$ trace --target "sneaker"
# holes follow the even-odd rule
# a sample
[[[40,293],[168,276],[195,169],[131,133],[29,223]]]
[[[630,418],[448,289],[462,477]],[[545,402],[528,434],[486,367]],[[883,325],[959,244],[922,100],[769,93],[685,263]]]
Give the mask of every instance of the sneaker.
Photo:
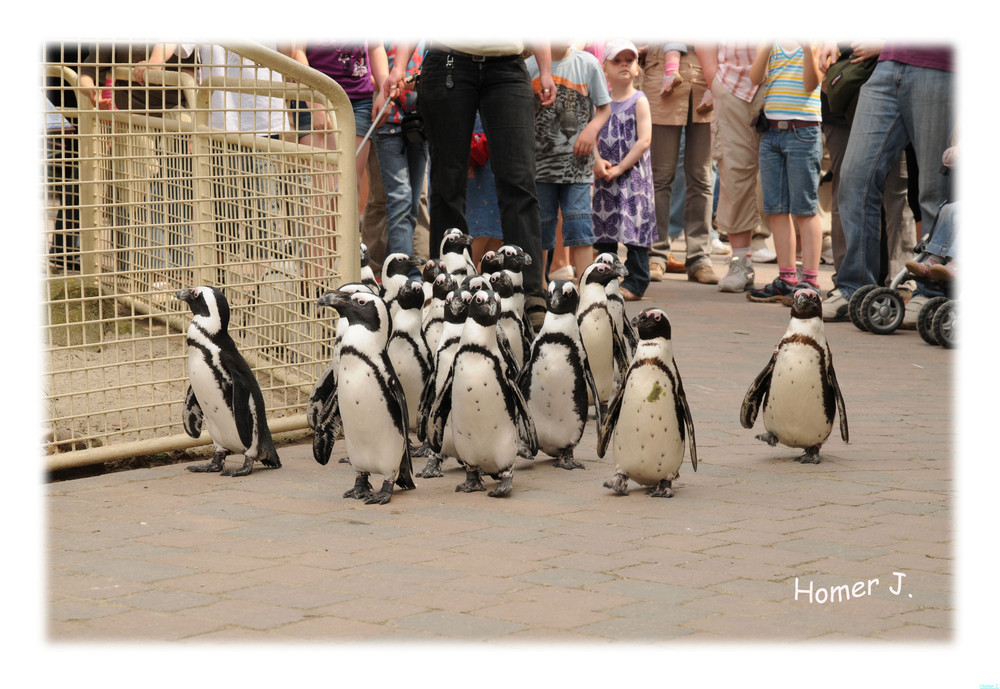
[[[751,255],[751,260],[755,263],[774,263],[777,259],[776,253],[765,246],[753,251]]]
[[[650,260],[649,265],[649,272],[651,281],[659,282],[663,280],[665,271],[664,266],[657,260]]]
[[[724,243],[717,237],[715,237],[712,242],[711,249],[711,255],[729,255],[732,253],[732,249],[728,245]]]
[[[791,298],[796,290],[800,289],[800,285],[792,285],[777,277],[772,282],[760,289],[756,289],[747,293],[747,299],[754,302],[765,303],[781,302],[786,298]]]
[[[898,328],[908,330],[916,329],[920,312],[929,299],[929,297],[922,295],[917,295],[912,298],[906,303],[903,320]]]
[[[847,320],[849,317],[849,299],[842,294],[839,289],[835,288],[828,293],[827,297],[823,300],[822,307],[823,320],[827,322],[835,322]]]
[[[744,257],[735,257],[731,259],[728,273],[719,281],[718,286],[719,291],[726,292],[742,292],[754,288],[755,273],[752,262]]]

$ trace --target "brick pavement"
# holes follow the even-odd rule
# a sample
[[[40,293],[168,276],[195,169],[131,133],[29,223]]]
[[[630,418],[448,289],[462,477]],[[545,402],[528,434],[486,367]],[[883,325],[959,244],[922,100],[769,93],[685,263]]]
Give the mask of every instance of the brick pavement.
[[[832,435],[817,466],[793,462],[796,450],[759,443],[737,420],[741,399],[787,325],[789,311],[668,276],[628,311],[664,304],[673,323],[675,355],[692,408],[700,460],[697,474],[686,461],[672,500],[650,499],[633,483],[630,496],[615,496],[601,485],[612,473],[610,458],[597,459],[593,423],[577,452],[587,470],[561,471],[546,457],[518,463],[509,500],[453,492],[465,474],[450,460],[443,479],[419,479],[415,491],[397,492],[387,507],[368,506],[340,497],[354,482],[348,465],[335,463],[345,449],[340,442],[329,466],[314,463],[308,442],[280,447],[284,468],[237,479],[188,473],[179,464],[46,485],[47,634],[50,641],[485,641],[501,645],[523,642],[814,641],[952,641],[955,633],[954,475],[952,413],[954,352],[928,345],[913,330],[879,338],[845,323],[826,325],[850,420],[850,445]],[[758,266],[758,284],[774,277],[775,266]],[[929,390],[935,391],[933,407],[918,401]],[[830,268],[823,266],[824,289],[830,286]],[[715,259],[720,277],[726,262]]]

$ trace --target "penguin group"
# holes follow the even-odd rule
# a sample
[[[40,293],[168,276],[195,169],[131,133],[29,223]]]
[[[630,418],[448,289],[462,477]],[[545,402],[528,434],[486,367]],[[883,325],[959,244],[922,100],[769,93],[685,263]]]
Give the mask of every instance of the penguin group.
[[[338,316],[329,365],[316,382],[306,409],[315,460],[325,466],[341,436],[356,480],[343,497],[387,505],[396,489],[413,490],[416,478],[443,477],[442,463],[453,458],[466,475],[455,491],[487,491],[484,476],[496,481],[489,497],[511,496],[518,459],[535,460],[540,452],[554,459],[553,467],[569,470],[587,468],[573,455],[591,418],[595,421],[600,459],[611,449],[614,473],[603,485],[617,495],[628,495],[630,481],[646,487],[650,497],[671,497],[686,452],[696,472],[698,456],[694,422],[674,356],[670,320],[663,308],[650,307],[629,320],[617,285],[627,271],[616,254],[600,254],[578,281],[555,280],[546,285],[546,317],[537,333],[525,316],[522,270],[533,259],[514,244],[485,254],[477,271],[468,252],[472,238],[455,227],[444,234],[438,259],[429,261],[399,253],[387,256],[378,281],[368,265],[368,249],[361,244],[362,280],[321,294],[316,313],[329,308]],[[228,333],[229,308],[221,289],[200,286],[176,294],[193,312],[188,334],[190,384],[184,404],[184,429],[194,438],[207,428],[216,449],[211,462],[188,469],[237,476],[250,474],[256,460],[273,469],[281,466],[268,426],[261,388]],[[740,411],[740,424],[751,429],[762,406],[765,432],[758,439],[804,449],[800,462],[815,464],[839,414],[841,437],[848,442],[846,410],[824,334],[818,294],[802,289],[794,297],[788,330],[747,392]],[[228,471],[223,463],[230,452],[244,455],[243,467]],[[425,467],[414,472],[413,457],[426,457]],[[377,492],[370,483],[373,473],[384,480]]]

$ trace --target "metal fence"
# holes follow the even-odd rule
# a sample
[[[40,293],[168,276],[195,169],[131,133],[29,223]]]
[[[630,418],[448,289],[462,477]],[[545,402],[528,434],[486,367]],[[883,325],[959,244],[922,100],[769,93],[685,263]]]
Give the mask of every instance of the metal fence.
[[[48,471],[209,443],[207,434],[195,441],[184,434],[180,419],[187,382],[185,333],[189,318],[186,305],[173,297],[180,288],[211,284],[224,289],[231,306],[230,332],[260,381],[274,433],[306,427],[304,408],[315,381],[328,363],[334,321],[314,307],[319,293],[358,277],[358,208],[354,155],[354,117],[348,98],[334,81],[278,52],[260,45],[164,45],[171,58],[147,60],[147,44],[62,43],[45,45],[42,74],[44,96],[43,197],[44,214],[43,323],[45,430],[44,448]],[[332,125],[324,136],[298,137],[302,114],[326,113]]]

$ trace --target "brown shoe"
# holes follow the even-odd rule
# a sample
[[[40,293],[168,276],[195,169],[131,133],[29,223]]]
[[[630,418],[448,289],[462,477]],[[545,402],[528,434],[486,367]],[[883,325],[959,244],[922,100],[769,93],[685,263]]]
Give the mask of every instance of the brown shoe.
[[[665,272],[670,273],[682,273],[686,272],[686,268],[684,262],[677,260],[672,254],[668,254]]]
[[[688,280],[702,284],[718,284],[718,278],[711,266],[703,265],[693,272],[688,274]]]
[[[643,297],[636,295],[626,288],[620,288],[620,292],[624,301],[630,302],[633,301],[639,301],[643,299]]]
[[[650,280],[658,282],[663,280],[664,274],[664,266],[657,261],[650,261],[649,268]]]

